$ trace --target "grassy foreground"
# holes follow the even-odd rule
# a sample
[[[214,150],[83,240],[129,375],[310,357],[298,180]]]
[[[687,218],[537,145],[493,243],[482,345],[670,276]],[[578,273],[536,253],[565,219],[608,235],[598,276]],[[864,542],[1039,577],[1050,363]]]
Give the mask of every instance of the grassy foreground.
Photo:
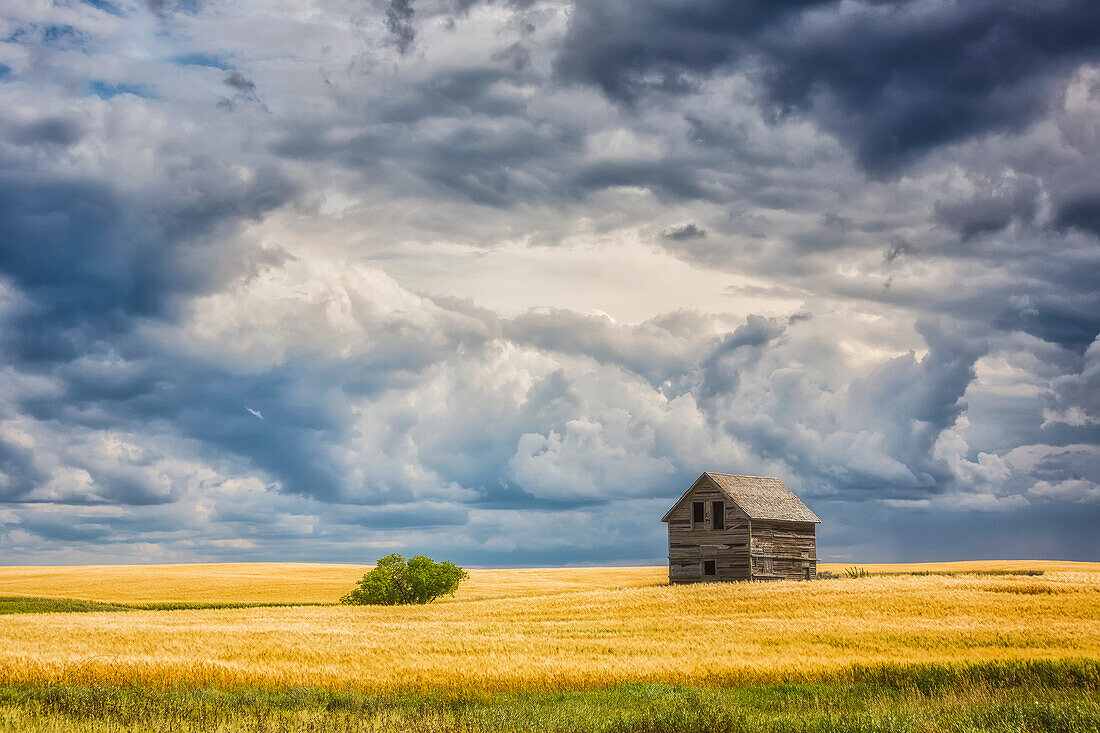
[[[1070,733],[1100,730],[1100,661],[1075,659],[1041,662],[997,662],[974,665],[887,666],[849,669],[832,684],[784,684],[736,688],[680,687],[658,684],[629,684],[602,690],[552,693],[531,692],[504,694],[437,693],[372,694],[318,690],[192,689],[153,690],[139,687],[0,687],[0,728],[57,733],[103,731],[222,731],[232,733],[279,731],[509,731],[702,732],[827,731],[1052,731]]]

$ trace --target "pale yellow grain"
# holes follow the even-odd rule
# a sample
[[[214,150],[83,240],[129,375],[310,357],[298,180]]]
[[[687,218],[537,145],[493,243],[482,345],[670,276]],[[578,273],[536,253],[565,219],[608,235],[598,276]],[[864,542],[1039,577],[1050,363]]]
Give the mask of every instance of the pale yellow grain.
[[[815,676],[858,664],[886,662],[946,662],[1100,656],[1100,575],[1090,565],[1073,572],[1052,571],[1040,576],[884,576],[823,581],[654,586],[641,569],[572,571],[573,579],[547,571],[543,585],[527,575],[510,585],[505,574],[494,576],[480,591],[501,596],[416,607],[300,607],[112,613],[17,615],[0,617],[0,682],[138,682],[157,685],[190,684],[328,685],[373,690],[418,687],[477,689],[589,688],[628,681],[703,682],[770,680],[786,675]],[[597,590],[572,590],[584,575]]]

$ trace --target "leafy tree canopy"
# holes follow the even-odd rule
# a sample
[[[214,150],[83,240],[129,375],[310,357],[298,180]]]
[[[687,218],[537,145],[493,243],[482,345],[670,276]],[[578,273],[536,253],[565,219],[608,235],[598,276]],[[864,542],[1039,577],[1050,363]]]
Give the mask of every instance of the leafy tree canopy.
[[[381,605],[426,604],[445,594],[454,595],[459,584],[469,576],[463,569],[450,562],[436,562],[425,556],[416,556],[407,560],[401,555],[395,553],[379,559],[374,569],[364,575],[353,590],[341,598],[341,603],[352,605]]]

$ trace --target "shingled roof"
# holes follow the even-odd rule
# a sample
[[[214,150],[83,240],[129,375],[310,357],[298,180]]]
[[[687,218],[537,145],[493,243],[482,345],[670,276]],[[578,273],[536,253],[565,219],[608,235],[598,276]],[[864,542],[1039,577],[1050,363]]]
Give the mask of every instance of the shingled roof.
[[[699,478],[708,477],[752,519],[821,523],[820,519],[777,478],[735,475],[709,472],[705,472]],[[690,488],[664,517],[662,521],[666,521],[672,512],[690,492]],[[700,481],[692,483],[692,489]]]

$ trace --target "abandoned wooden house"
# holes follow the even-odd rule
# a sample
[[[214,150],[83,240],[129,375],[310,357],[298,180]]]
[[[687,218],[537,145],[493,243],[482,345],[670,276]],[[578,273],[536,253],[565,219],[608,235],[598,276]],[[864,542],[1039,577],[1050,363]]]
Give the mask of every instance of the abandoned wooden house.
[[[669,550],[669,582],[674,583],[745,580],[794,579],[815,579],[816,573],[815,528],[821,520],[778,479],[704,472],[663,517],[668,526]]]

